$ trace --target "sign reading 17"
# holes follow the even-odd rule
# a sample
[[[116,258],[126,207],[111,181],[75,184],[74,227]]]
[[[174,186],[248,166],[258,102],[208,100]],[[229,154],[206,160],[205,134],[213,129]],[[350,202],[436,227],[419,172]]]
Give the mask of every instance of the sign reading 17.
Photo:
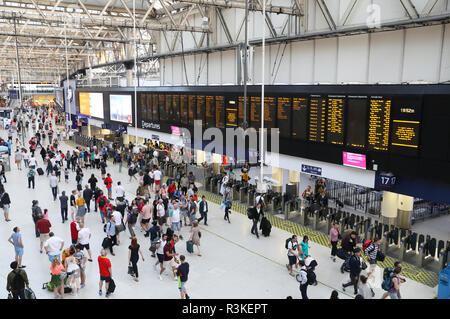
[[[381,178],[381,184],[384,185],[394,185],[396,181],[396,177],[394,176],[380,176]]]

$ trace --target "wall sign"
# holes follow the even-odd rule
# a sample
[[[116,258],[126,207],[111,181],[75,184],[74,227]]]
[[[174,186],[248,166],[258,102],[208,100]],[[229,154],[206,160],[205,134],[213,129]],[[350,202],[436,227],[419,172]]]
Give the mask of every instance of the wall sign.
[[[353,153],[347,152],[343,152],[343,165],[353,167],[359,168],[366,169],[366,155]]]
[[[303,174],[304,173],[311,174],[321,176],[322,174],[322,168],[309,165],[302,164],[301,170]]]

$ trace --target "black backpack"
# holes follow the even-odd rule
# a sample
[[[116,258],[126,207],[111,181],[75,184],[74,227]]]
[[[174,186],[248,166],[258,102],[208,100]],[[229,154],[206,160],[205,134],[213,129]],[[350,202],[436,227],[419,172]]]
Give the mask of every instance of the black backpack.
[[[130,215],[129,222],[128,220],[129,224],[135,224],[137,221],[137,214],[133,212]]]
[[[25,288],[25,282],[22,275],[20,273],[16,272],[14,272],[15,274],[14,278],[12,280],[11,287],[12,291],[19,291]]]
[[[288,249],[288,245],[290,241],[291,243],[292,238],[288,238],[287,240],[286,238],[285,244],[285,248]]]
[[[100,199],[98,205],[100,209],[101,207],[101,209],[106,205],[106,201],[104,197],[102,196]]]
[[[304,270],[301,271],[305,271],[307,276],[307,284],[310,285],[314,285],[316,282],[316,275],[312,269],[310,269],[306,271]]]
[[[248,208],[247,209],[247,214],[249,219],[251,220],[253,219],[254,211],[252,207]]]

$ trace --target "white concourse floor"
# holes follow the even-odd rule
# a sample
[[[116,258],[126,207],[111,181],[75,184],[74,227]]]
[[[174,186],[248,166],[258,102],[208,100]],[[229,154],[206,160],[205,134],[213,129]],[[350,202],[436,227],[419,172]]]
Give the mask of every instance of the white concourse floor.
[[[284,247],[285,241],[291,234],[273,227],[270,237],[257,239],[250,233],[251,223],[247,217],[236,213],[231,213],[231,224],[223,220],[223,213],[216,204],[209,203],[208,226],[201,224],[202,234],[201,243],[202,257],[187,253],[185,242],[189,235],[188,227],[182,227],[183,239],[176,246],[177,253],[186,255],[186,260],[190,265],[189,280],[186,287],[191,298],[199,299],[222,298],[245,298],[256,299],[292,297],[296,299],[300,298],[299,286],[294,277],[290,277],[285,266],[287,262],[286,251]],[[31,202],[35,199],[39,200],[41,209],[48,208],[53,233],[65,240],[65,247],[70,247],[70,223],[61,223],[59,200],[53,202],[48,177],[44,176],[36,176],[36,189],[27,189],[26,170],[18,171],[11,158],[12,171],[6,174],[7,182],[5,187],[11,198],[10,222],[6,222],[0,217],[0,249],[3,257],[0,263],[1,286],[6,287],[6,278],[10,270],[9,265],[14,259],[14,247],[7,241],[15,225],[20,227],[25,247],[23,261],[32,287],[38,299],[53,298],[53,293],[41,289],[43,283],[50,280],[50,263],[46,255],[39,253],[39,239],[34,236],[34,224],[31,217]],[[177,283],[170,275],[164,276],[161,282],[153,266],[156,261],[148,250],[150,243],[137,225],[136,234],[146,261],[138,260],[140,282],[136,282],[127,274],[129,237],[128,229],[120,234],[121,245],[114,247],[115,256],[108,255],[112,264],[112,274],[117,286],[116,292],[109,298],[179,298]],[[333,263],[329,257],[329,249],[311,242],[310,254],[319,262],[316,272],[320,284],[308,287],[308,294],[310,298],[328,299],[333,289],[339,290],[339,298],[353,298],[352,287],[348,288],[346,293],[342,292],[341,283],[348,281],[348,273],[341,274],[339,270],[340,262]],[[94,261],[87,264],[86,275],[86,286],[77,297],[67,294],[68,298],[106,298],[98,295],[99,273],[97,259],[105,233],[99,215],[92,210],[86,216],[86,227],[90,228],[92,235],[90,243]],[[402,298],[433,298],[436,294],[437,290],[408,279],[401,288]],[[127,197],[130,201],[134,196],[137,184],[134,179],[130,184],[126,168],[119,173],[118,166],[108,162],[107,172],[111,173],[114,185],[120,180],[127,192]],[[63,175],[59,190],[65,190],[67,194],[76,187],[74,172],[70,172],[69,184],[65,184]],[[100,179],[98,184],[106,192],[98,170],[84,170],[84,185],[92,172]],[[378,284],[375,288],[376,298],[380,298],[383,292]],[[4,288],[0,290],[0,298],[6,298],[7,292]],[[38,148],[37,156],[38,166],[43,167]],[[61,150],[73,149],[64,144]],[[0,133],[5,139],[6,133],[3,129]]]

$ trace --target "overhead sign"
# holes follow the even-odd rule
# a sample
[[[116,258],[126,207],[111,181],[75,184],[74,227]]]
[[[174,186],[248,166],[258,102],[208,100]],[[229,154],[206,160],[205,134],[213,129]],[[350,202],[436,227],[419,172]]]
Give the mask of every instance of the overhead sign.
[[[157,135],[153,135],[152,133],[152,138],[150,139],[155,140],[159,141],[159,136]]]
[[[321,176],[322,174],[322,168],[309,165],[302,164],[301,170],[303,173],[316,175]]]
[[[396,182],[396,177],[391,173],[380,173],[379,177],[379,183],[380,187],[389,188],[394,186]]]
[[[366,169],[366,155],[353,153],[347,152],[343,152],[343,165],[353,167],[364,169]]]
[[[179,136],[181,135],[180,128],[176,126],[171,126],[171,133],[175,135]]]

